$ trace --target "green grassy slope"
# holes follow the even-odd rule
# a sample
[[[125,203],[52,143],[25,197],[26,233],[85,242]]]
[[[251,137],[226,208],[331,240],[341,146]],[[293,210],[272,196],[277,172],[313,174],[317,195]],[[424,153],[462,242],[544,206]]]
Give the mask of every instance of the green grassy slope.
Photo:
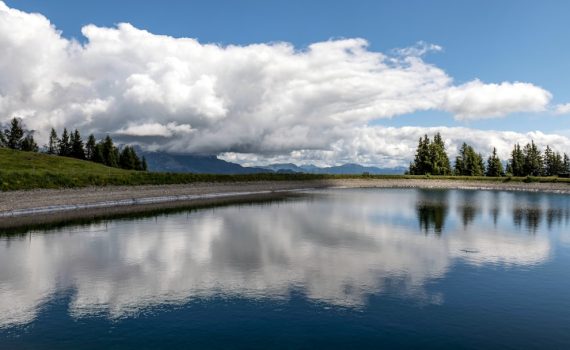
[[[180,184],[196,182],[225,182],[269,180],[298,180],[321,179],[326,178],[320,175],[298,174],[259,174],[237,175],[218,175],[179,173],[158,173],[122,170],[87,161],[38,153],[17,151],[4,148],[0,148],[0,191],[43,188],[67,188],[93,186],[120,185],[171,184]]]
[[[54,173],[77,174],[88,172],[95,175],[108,175],[110,172],[114,174],[122,174],[127,173],[123,170],[104,166],[96,163],[69,158],[39,153],[18,151],[5,148],[0,148],[0,171],[5,171],[23,173],[37,173],[44,174],[48,172]]]
[[[258,174],[236,175],[219,175],[176,173],[159,173],[130,171],[108,167],[91,162],[37,153],[23,152],[0,148],[0,191],[45,188],[67,188],[93,186],[122,185],[167,184],[182,184],[196,182],[234,182],[270,180],[274,181],[291,180],[308,180],[354,178],[394,179],[468,180],[476,181],[523,182],[564,182],[570,184],[570,179],[564,179],[553,177],[519,178],[512,177],[506,178],[437,176],[376,175],[328,175],[306,174]]]

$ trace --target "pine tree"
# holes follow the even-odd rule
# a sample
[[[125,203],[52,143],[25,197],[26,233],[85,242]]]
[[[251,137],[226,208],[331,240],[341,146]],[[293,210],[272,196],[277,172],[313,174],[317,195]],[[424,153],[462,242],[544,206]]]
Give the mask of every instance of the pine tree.
[[[71,135],[70,144],[71,142],[71,156],[78,159],[85,159],[85,154],[84,145],[82,139],[78,130],[76,129]]]
[[[111,167],[118,167],[119,157],[118,151],[109,135],[108,134],[102,142],[102,152],[104,164]]]
[[[532,139],[531,143],[526,145],[523,150],[524,156],[524,176],[538,176],[542,175],[543,167],[543,159],[540,151]]]
[[[525,176],[524,163],[525,162],[524,158],[524,154],[519,144],[515,144],[511,153],[511,158],[509,161],[507,169],[507,173],[513,176]]]
[[[430,160],[431,174],[436,175],[450,175],[451,173],[450,161],[445,148],[445,144],[439,132],[434,136],[433,142],[429,145],[430,155]]]
[[[94,147],[92,156],[90,160],[97,163],[105,164],[105,158],[103,152],[103,146],[102,142],[98,142]]]
[[[11,121],[9,128],[4,130],[4,136],[5,140],[4,142],[8,148],[17,150],[21,149],[21,145],[24,138],[24,130],[20,119],[14,117]]]
[[[469,146],[464,142],[461,147],[456,157],[454,168],[454,174],[459,176],[460,175],[465,175],[466,170],[466,166],[465,164]]]
[[[410,165],[409,173],[413,175],[420,175],[431,174],[432,172],[431,154],[429,137],[425,134],[424,138],[420,138],[418,144],[414,161]]]
[[[58,153],[58,139],[56,131],[52,128],[51,128],[47,150],[47,153],[53,155]]]
[[[554,158],[554,165],[555,173],[554,171],[553,175],[559,175],[560,173],[564,173],[564,168],[562,155],[558,152],[556,152]]]
[[[145,157],[143,155],[141,165],[141,170],[143,171],[147,171],[147,162]]]
[[[0,147],[7,147],[6,140],[4,134],[4,133],[1,129],[0,132]]]
[[[473,148],[465,143],[464,142],[456,158],[454,170],[455,175],[466,176],[483,176],[485,172],[485,169],[482,157],[481,155],[475,152]]]
[[[72,150],[70,139],[68,132],[66,128],[64,128],[64,130],[62,134],[62,136],[58,143],[58,155],[63,156],[67,156],[65,157],[71,156]]]
[[[471,147],[472,153],[470,154],[469,161],[469,170],[470,176],[484,176],[485,172],[485,167],[482,155],[480,153],[476,153]]]
[[[547,145],[545,150],[544,153],[543,175],[548,176],[552,176],[558,173],[557,172],[555,161],[556,163],[555,155],[551,148]]]
[[[131,147],[132,152],[134,160],[134,170],[138,170],[139,171],[143,170],[142,165],[141,159],[139,158],[134,149],[134,148]]]
[[[93,160],[95,152],[96,142],[96,140],[93,134],[90,134],[88,138],[87,142],[85,146],[85,151],[86,159],[91,160]]]
[[[562,168],[562,172],[565,173],[570,173],[570,158],[565,152],[563,155]]]
[[[487,161],[487,163],[486,176],[495,177],[503,176],[503,166],[497,154],[496,148],[493,148],[493,152],[492,153],[489,157]]]
[[[133,148],[129,146],[125,146],[120,154],[119,160],[119,164],[121,168],[129,170],[138,170],[137,163],[137,162],[141,163],[140,162]]]
[[[548,145],[547,146],[544,153],[543,162],[544,162],[543,167],[544,167],[543,171],[543,175],[548,176],[556,176],[561,173],[565,173],[565,169],[563,157],[560,153],[552,151]]]
[[[33,133],[29,132],[24,138],[21,143],[21,148],[19,148],[23,151],[32,152],[38,152],[39,148],[33,137]]]

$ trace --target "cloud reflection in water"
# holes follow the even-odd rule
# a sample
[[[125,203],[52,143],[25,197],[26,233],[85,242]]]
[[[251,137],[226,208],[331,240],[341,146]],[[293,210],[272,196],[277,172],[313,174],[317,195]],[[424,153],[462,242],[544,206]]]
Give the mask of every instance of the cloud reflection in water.
[[[24,237],[3,238],[0,242],[0,325],[24,324],[33,321],[42,306],[59,292],[73,290],[70,313],[77,317],[102,314],[110,318],[128,317],[152,306],[182,304],[191,299],[216,296],[287,299],[293,290],[300,290],[311,300],[332,305],[365,308],[368,295],[383,293],[428,303],[444,303],[444,296],[426,290],[425,283],[436,278],[444,278],[457,260],[474,265],[526,266],[539,264],[549,257],[551,250],[550,229],[568,225],[568,200],[554,200],[547,195],[515,193],[409,190],[336,190],[318,193],[305,198],[262,205],[234,206],[134,220],[120,220],[78,228],[65,228],[57,232],[37,233]],[[533,226],[525,231],[520,222]]]

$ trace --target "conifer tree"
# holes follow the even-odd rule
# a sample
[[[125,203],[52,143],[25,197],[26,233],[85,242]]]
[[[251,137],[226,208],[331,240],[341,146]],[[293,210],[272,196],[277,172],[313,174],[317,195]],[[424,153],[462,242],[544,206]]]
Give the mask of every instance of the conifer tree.
[[[419,139],[418,146],[416,150],[416,154],[414,160],[410,165],[409,173],[413,175],[417,175],[432,174],[431,154],[430,147],[430,142],[429,138],[426,134],[424,137]]]
[[[138,156],[135,151],[133,147],[131,147],[132,152],[134,160],[134,170],[138,170],[139,171],[143,170],[142,165],[141,159]]]
[[[141,165],[141,170],[143,171],[147,171],[147,162],[145,157],[143,155]]]
[[[108,134],[102,142],[102,147],[103,163],[108,166],[113,167],[118,167],[119,157],[118,151],[109,135]]]
[[[98,142],[94,147],[92,156],[90,160],[97,163],[105,164],[105,160],[103,152],[103,146],[102,142]]]
[[[455,175],[466,176],[483,176],[485,172],[485,169],[482,157],[481,155],[475,152],[473,148],[465,143],[464,142],[456,158],[454,170]]]
[[[468,151],[468,145],[464,142],[461,147],[456,157],[454,168],[454,174],[457,175],[464,175],[466,167],[465,164]]]
[[[489,157],[487,161],[487,163],[486,176],[495,177],[503,176],[503,166],[497,154],[496,148],[493,148],[493,152],[492,153]]]
[[[70,141],[71,145],[71,156],[78,159],[85,159],[85,154],[84,145],[80,134],[78,130],[76,129],[71,135]]]
[[[565,153],[563,154],[562,167],[562,172],[567,174],[570,173],[570,157]]]
[[[436,175],[450,175],[451,173],[450,161],[445,148],[445,144],[439,132],[434,136],[433,142],[429,146],[430,152],[431,174]]]
[[[473,149],[472,158],[469,159],[473,162],[473,164],[470,168],[471,176],[484,176],[485,172],[485,167],[483,159],[483,157],[480,153],[476,153]]]
[[[20,149],[23,151],[32,152],[38,152],[39,148],[33,137],[33,133],[29,132],[22,140]]]
[[[554,156],[554,165],[555,171],[553,174],[553,175],[557,175],[564,172],[563,158],[561,154],[558,152],[556,152]]]
[[[511,158],[509,161],[507,168],[507,173],[513,176],[525,176],[524,163],[525,162],[524,158],[524,154],[518,142],[513,148],[511,154]]]
[[[47,149],[47,153],[53,155],[58,154],[58,139],[57,134],[54,128],[51,128],[48,145]]]
[[[555,176],[560,173],[564,173],[565,171],[564,161],[563,157],[560,153],[552,151],[548,144],[545,150],[543,159],[544,163],[543,175],[548,176]]]
[[[119,164],[121,168],[129,170],[140,170],[138,169],[140,166],[140,162],[133,148],[129,146],[125,146],[121,152],[120,155],[119,160]]]
[[[553,175],[554,167],[554,161],[553,152],[549,146],[548,144],[544,152],[544,165],[543,163],[544,168],[542,172],[546,176],[551,176]]]
[[[93,134],[90,134],[86,143],[85,147],[85,151],[86,159],[91,160],[93,160],[94,155],[95,151],[96,144],[96,140]]]
[[[4,130],[4,142],[7,147],[13,149],[17,150],[21,149],[21,145],[24,138],[24,130],[20,119],[14,117],[11,121],[9,128]]]
[[[68,132],[66,128],[65,127],[61,137],[61,138],[58,143],[58,155],[63,156],[67,156],[65,157],[71,156],[72,150],[70,138]]]
[[[543,160],[541,152],[536,145],[532,139],[530,144],[525,145],[523,152],[524,154],[524,168],[523,166],[525,176],[538,176],[542,175],[543,167]]]

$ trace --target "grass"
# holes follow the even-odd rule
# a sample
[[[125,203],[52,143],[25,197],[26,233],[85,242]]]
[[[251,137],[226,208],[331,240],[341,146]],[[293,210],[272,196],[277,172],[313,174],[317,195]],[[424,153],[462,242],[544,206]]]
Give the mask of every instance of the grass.
[[[199,182],[237,182],[270,180],[274,181],[287,180],[312,180],[325,178],[327,176],[306,174],[259,174],[237,175],[196,174],[186,173],[161,173],[134,171],[113,168],[87,161],[38,153],[17,151],[0,147],[0,191],[22,190],[44,188],[71,188],[93,186],[124,185],[173,184],[185,184]]]
[[[0,148],[0,191],[7,191],[43,188],[69,188],[93,186],[123,185],[172,184],[185,184],[199,182],[232,182],[317,180],[354,178],[371,179],[417,179],[487,181],[496,182],[561,182],[570,184],[570,179],[554,177],[487,177],[394,175],[334,175],[300,174],[263,174],[229,175],[174,173],[161,173],[130,171],[109,167],[91,162],[44,154],[18,151]]]

